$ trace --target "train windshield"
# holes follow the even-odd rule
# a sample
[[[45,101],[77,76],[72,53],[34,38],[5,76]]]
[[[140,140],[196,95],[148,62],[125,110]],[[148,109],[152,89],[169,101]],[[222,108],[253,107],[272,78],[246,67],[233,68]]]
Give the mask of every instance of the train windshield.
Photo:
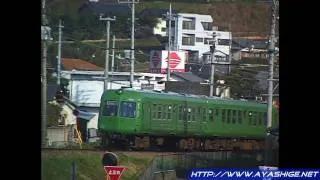
[[[117,116],[118,110],[118,102],[116,101],[106,101],[103,111],[103,116]]]
[[[136,102],[134,102],[122,101],[120,105],[120,115],[121,117],[125,117],[134,118],[136,115]]]

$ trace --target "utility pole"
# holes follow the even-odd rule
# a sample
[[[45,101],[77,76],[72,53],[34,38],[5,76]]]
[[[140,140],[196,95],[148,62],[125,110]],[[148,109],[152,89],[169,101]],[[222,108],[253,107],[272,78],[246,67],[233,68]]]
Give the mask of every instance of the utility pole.
[[[269,57],[269,70],[268,89],[268,104],[267,121],[267,125],[266,129],[267,129],[266,133],[265,146],[265,161],[266,165],[270,164],[271,160],[272,137],[268,130],[272,127],[272,118],[273,90],[273,80],[274,82],[273,75],[275,46],[275,39],[276,41],[275,34],[275,29],[276,25],[277,13],[278,2],[277,0],[273,0],[273,7],[272,20],[270,36],[269,43],[268,51]]]
[[[170,81],[170,59],[171,59],[170,55],[171,51],[170,53],[171,49],[171,23],[172,17],[171,4],[170,2],[169,15],[167,12],[167,18],[169,19],[168,28],[168,53],[167,68],[167,81]]]
[[[47,26],[48,22],[47,21],[45,7],[45,0],[42,0],[42,24],[41,29],[42,49],[42,56],[41,63],[42,61],[41,72],[41,79],[42,85],[41,83],[42,94],[42,98],[41,105],[42,109],[41,118],[42,123],[41,124],[41,130],[42,134],[41,135],[42,139],[41,143],[42,147],[46,147],[47,130],[46,132],[47,124],[47,78],[46,74],[47,74],[46,68],[47,64],[47,45],[48,41],[50,38],[50,27]]]
[[[229,61],[228,66],[228,74],[232,73],[231,72],[231,68],[232,54],[231,50],[232,44],[232,38],[231,34],[232,32],[231,23],[229,23],[229,50],[228,63]]]
[[[134,27],[135,19],[135,3],[139,3],[139,0],[135,1],[136,0],[132,0],[127,2],[121,2],[118,0],[119,5],[120,4],[122,3],[127,4],[131,4],[132,15],[131,20],[132,20],[131,43],[131,57],[130,55],[131,61],[130,59],[131,63],[130,78],[130,87],[133,87],[134,77],[134,59],[135,61],[134,52],[135,52],[134,45],[134,39],[135,25]]]
[[[58,52],[58,57],[57,72],[57,84],[60,85],[61,81],[60,83],[61,73],[61,46],[62,42],[61,44],[62,32],[62,28],[65,26],[62,26],[62,23],[60,19],[59,22],[59,37]]]
[[[115,21],[116,17],[114,15],[114,18],[109,18],[111,17],[103,18],[100,14],[100,20],[103,21],[107,21],[106,28],[106,48],[105,59],[105,63],[104,80],[104,90],[106,91],[108,88],[108,79],[109,63],[109,44],[110,28],[110,21]]]
[[[114,65],[115,53],[115,35],[113,35],[112,44],[112,57],[111,70],[112,80],[113,80]],[[112,89],[112,82],[110,84],[110,89]]]
[[[215,69],[214,65],[215,61],[215,42],[216,34],[214,31],[212,35],[213,37],[213,43],[210,49],[211,53],[211,74],[210,79],[211,77],[210,82],[210,95],[208,96],[212,97],[213,96],[214,84],[214,73]]]

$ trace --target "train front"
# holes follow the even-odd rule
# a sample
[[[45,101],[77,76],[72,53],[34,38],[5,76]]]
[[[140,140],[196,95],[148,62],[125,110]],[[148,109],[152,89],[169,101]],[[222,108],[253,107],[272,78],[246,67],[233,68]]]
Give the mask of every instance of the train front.
[[[102,140],[102,145],[109,145],[113,143],[120,144],[120,142],[124,142],[124,143],[128,141],[128,136],[134,134],[137,130],[136,122],[140,115],[140,113],[136,110],[140,107],[138,97],[134,92],[131,92],[126,90],[120,89],[118,90],[109,90],[103,93],[101,100],[99,116],[98,123],[98,128],[100,133],[102,137],[101,142]]]

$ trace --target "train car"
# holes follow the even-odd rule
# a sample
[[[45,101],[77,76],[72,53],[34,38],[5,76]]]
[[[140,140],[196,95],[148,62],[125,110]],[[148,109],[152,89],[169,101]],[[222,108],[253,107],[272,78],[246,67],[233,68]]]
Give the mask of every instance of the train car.
[[[109,90],[104,92],[101,98],[101,105],[98,123],[98,129],[102,136],[102,144],[110,146],[117,145],[139,149],[158,148],[165,147],[176,148],[184,150],[201,150],[236,149],[262,149],[266,130],[265,126],[267,118],[267,105],[261,103],[238,100],[226,99],[216,97],[212,98],[201,96],[141,90],[135,90],[129,89]],[[278,122],[278,112],[276,108],[273,108],[273,126],[277,126]]]

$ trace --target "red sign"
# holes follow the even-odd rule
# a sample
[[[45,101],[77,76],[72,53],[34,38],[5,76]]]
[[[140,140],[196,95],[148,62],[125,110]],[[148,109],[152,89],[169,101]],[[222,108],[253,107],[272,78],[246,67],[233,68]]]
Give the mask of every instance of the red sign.
[[[120,178],[122,174],[125,169],[125,167],[121,166],[104,166],[104,168],[108,178],[106,179],[109,180],[120,180]]]
[[[174,68],[181,62],[181,58],[179,56],[176,52],[172,52],[171,54],[170,52],[170,64],[169,62],[170,68]],[[166,61],[168,61],[168,57],[167,56]]]

